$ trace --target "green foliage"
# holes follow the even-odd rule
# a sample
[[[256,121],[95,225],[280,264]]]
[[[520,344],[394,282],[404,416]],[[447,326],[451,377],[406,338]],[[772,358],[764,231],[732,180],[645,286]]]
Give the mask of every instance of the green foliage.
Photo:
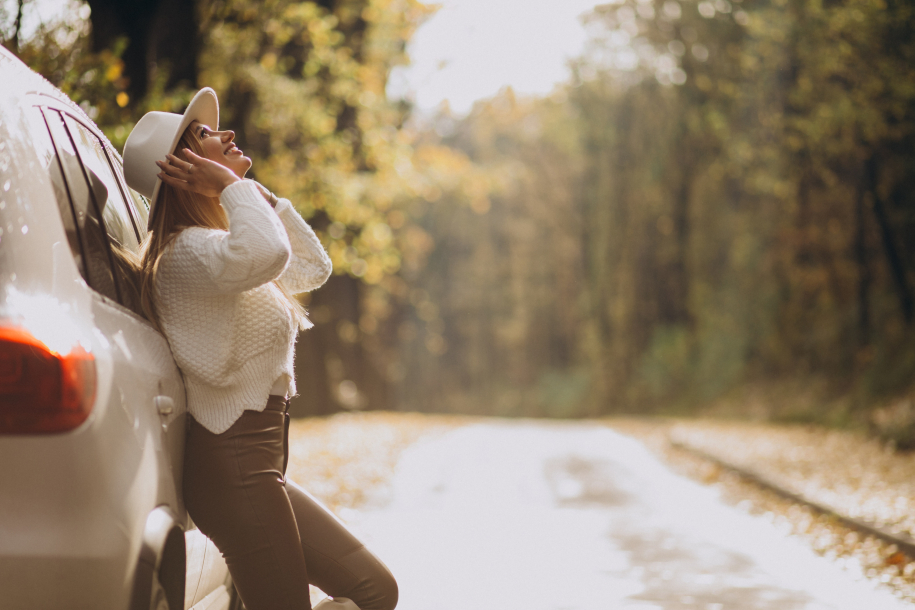
[[[509,187],[492,196],[489,213],[475,218],[447,202],[432,211],[437,221],[424,224],[436,244],[427,274],[415,280],[441,308],[449,352],[446,365],[421,368],[440,384],[451,377],[463,379],[465,392],[483,403],[505,386],[517,388],[529,414],[543,413],[534,391],[553,376],[588,369],[588,398],[576,413],[695,407],[726,398],[742,386],[809,382],[812,393],[790,411],[809,421],[823,405],[821,419],[846,419],[855,413],[835,393],[853,396],[854,405],[868,405],[909,388],[914,371],[913,296],[915,273],[915,9],[911,3],[858,0],[824,3],[814,0],[627,0],[597,7],[588,20],[593,37],[584,56],[574,64],[572,82],[550,100],[517,102],[509,92],[476,108],[443,143],[462,150],[482,172],[508,178]],[[463,310],[450,306],[464,294],[478,295]],[[550,360],[562,353],[560,368]]]
[[[577,295],[582,279],[579,216],[575,209],[574,194],[578,151],[577,130],[569,131],[569,107],[564,100],[523,100],[509,92],[477,106],[469,119],[458,121],[448,116],[440,117],[439,127],[455,127],[444,139],[430,131],[417,141],[417,156],[425,162],[435,161],[423,171],[439,180],[441,195],[423,205],[422,228],[434,239],[426,265],[404,276],[411,284],[415,315],[409,315],[400,327],[401,353],[407,373],[400,390],[403,403],[412,408],[511,415],[578,416],[589,413],[592,373],[580,363],[585,361],[579,329],[585,321],[584,303]]]
[[[677,326],[672,327],[655,327],[651,342],[643,354],[639,372],[639,380],[644,383],[651,397],[669,397],[675,389],[685,387],[687,381],[686,374],[690,372],[691,337],[687,329]],[[712,350],[702,350],[707,353]]]
[[[838,387],[878,376],[897,392],[911,383],[902,375],[888,376],[897,366],[870,364],[873,354],[898,343],[898,325],[912,318],[906,302],[915,263],[911,251],[901,252],[899,237],[910,232],[911,197],[900,168],[913,166],[900,152],[913,147],[912,55],[915,50],[911,5],[855,0],[826,6],[814,1],[677,2],[672,0],[600,6],[591,19],[605,28],[578,72],[597,76],[572,93],[592,131],[584,133],[589,150],[605,150],[619,161],[590,172],[595,178],[583,191],[593,225],[607,227],[594,256],[615,261],[588,286],[598,315],[605,317],[606,343],[627,343],[600,356],[601,368],[622,371],[609,395],[643,399],[638,378],[626,368],[641,353],[641,376],[652,397],[661,389],[683,390],[699,399],[708,400],[747,380],[814,374],[831,376]],[[893,301],[895,279],[896,307],[875,308]],[[903,272],[893,269],[893,249]],[[671,318],[682,322],[671,335]],[[625,61],[635,48],[635,66]],[[907,371],[906,358],[893,360]],[[656,83],[672,85],[658,92]]]

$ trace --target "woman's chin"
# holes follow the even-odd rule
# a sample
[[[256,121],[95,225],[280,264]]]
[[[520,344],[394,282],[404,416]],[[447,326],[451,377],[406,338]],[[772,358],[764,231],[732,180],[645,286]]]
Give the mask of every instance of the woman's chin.
[[[244,177],[247,172],[251,167],[253,163],[249,157],[244,156],[239,159],[235,160],[230,169],[240,178],[244,178]]]

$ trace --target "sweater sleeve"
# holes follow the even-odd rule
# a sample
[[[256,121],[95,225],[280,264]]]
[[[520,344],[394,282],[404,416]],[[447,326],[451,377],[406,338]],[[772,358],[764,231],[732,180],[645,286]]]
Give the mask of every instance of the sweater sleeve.
[[[275,210],[284,227],[291,246],[291,256],[289,265],[280,277],[280,281],[284,288],[292,294],[310,291],[323,285],[332,273],[332,263],[315,233],[287,199],[279,199]]]
[[[264,284],[280,276],[289,261],[291,249],[286,231],[271,207],[261,196],[253,182],[244,179],[225,188],[219,199],[229,219],[230,231],[210,230],[195,231],[186,241],[191,255],[185,270],[187,280],[194,283],[197,289],[207,292],[228,293],[243,292]]]

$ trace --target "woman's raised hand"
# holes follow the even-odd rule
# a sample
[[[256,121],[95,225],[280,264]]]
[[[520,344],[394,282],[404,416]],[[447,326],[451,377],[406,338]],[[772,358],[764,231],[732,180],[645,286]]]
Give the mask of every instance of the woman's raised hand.
[[[225,188],[235,182],[241,179],[227,167],[209,159],[200,156],[185,148],[183,152],[188,161],[183,160],[171,154],[167,154],[167,162],[156,161],[162,171],[157,175],[165,183],[177,188],[198,193],[208,197],[218,197]]]

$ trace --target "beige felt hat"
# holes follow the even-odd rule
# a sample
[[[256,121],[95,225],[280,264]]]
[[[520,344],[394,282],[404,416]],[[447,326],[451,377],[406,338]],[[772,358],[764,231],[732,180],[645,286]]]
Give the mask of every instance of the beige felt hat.
[[[205,87],[194,96],[183,114],[155,111],[148,112],[138,122],[127,138],[124,149],[123,160],[125,178],[129,186],[150,200],[149,220],[148,226],[152,226],[156,198],[162,183],[157,174],[161,171],[155,162],[159,160],[166,161],[166,155],[173,152],[181,136],[189,124],[196,120],[207,125],[213,129],[218,129],[219,115],[218,99],[213,89]]]

